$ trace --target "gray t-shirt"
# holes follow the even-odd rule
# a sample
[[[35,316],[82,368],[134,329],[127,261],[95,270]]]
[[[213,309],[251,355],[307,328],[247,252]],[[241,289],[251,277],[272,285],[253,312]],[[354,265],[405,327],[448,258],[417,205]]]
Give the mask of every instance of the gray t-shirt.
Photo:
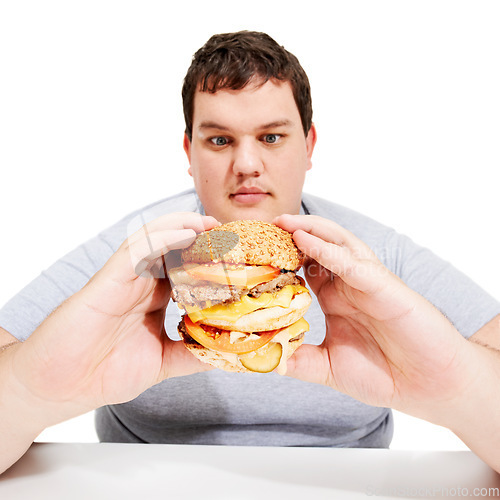
[[[131,402],[99,408],[96,413],[97,434],[102,441],[246,445],[367,447],[388,447],[392,436],[392,415],[389,409],[368,406],[329,388],[274,374],[234,374],[214,369],[208,372],[167,380],[149,389]],[[382,262],[409,286],[424,296],[446,315],[464,337],[469,337],[500,312],[500,304],[468,278],[447,263],[393,230],[361,214],[319,198],[303,194],[302,213],[319,215],[335,221],[355,234],[372,248]],[[203,213],[203,208],[193,189],[134,212],[59,260],[16,295],[0,311],[0,325],[20,340],[25,340],[42,321],[64,300],[80,289],[97,272],[131,232],[161,214],[177,211],[191,211]],[[305,342],[318,345],[324,340],[324,318],[315,297],[305,317],[311,326]],[[168,304],[165,329],[170,337],[178,339],[176,328],[181,313],[175,304]]]

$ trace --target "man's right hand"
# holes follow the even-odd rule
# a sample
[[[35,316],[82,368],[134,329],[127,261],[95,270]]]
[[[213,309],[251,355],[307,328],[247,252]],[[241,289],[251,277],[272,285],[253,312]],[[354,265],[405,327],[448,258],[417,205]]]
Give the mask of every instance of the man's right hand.
[[[151,222],[127,239],[96,275],[78,292],[67,300],[46,319],[24,343],[9,347],[10,379],[19,396],[26,395],[26,399],[39,408],[46,424],[51,425],[104,405],[129,401],[153,385],[167,378],[204,371],[212,367],[200,362],[187,351],[181,343],[170,340],[164,329],[165,310],[170,297],[170,283],[160,271],[165,267],[165,255],[171,250],[188,246],[199,232],[215,227],[218,223],[214,218],[192,213],[177,213],[163,216]]]

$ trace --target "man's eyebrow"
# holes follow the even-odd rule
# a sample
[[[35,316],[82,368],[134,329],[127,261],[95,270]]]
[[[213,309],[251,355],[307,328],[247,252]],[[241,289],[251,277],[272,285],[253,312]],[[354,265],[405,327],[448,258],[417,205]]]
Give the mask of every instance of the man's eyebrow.
[[[293,123],[287,119],[282,119],[284,120],[279,120],[271,122],[258,126],[258,130],[262,130],[286,126],[293,126]],[[201,129],[215,129],[223,131],[229,131],[229,128],[221,124],[211,121],[205,121],[201,122],[198,128]]]
[[[275,128],[285,126],[293,126],[293,124],[290,120],[286,119],[283,119],[265,124],[259,127],[260,130]]]
[[[201,129],[215,129],[220,130],[227,131],[230,129],[229,128],[223,125],[210,121],[205,121],[201,123],[200,124],[198,128]]]

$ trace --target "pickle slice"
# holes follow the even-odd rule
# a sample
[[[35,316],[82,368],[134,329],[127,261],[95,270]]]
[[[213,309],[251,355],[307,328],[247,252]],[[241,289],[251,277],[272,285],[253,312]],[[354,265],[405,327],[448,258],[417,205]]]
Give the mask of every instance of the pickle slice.
[[[240,354],[239,358],[243,366],[249,370],[261,373],[267,373],[272,371],[279,365],[282,355],[282,347],[280,343],[275,343],[271,343],[266,345],[257,352],[253,352],[245,354]]]

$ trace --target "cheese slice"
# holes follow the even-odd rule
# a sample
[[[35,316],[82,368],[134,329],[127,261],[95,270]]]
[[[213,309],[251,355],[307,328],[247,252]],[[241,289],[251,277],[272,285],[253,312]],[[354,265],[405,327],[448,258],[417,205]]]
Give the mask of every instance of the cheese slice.
[[[246,368],[252,371],[263,373],[268,373],[271,371],[276,370],[278,374],[285,375],[287,370],[287,361],[294,349],[294,347],[290,344],[290,340],[309,330],[309,325],[305,319],[301,318],[296,322],[280,331],[271,341],[255,351],[239,355],[239,362]],[[281,345],[278,349],[276,345]]]
[[[301,285],[287,285],[277,292],[271,293],[264,293],[255,298],[247,295],[243,296],[240,301],[229,304],[218,304],[209,308],[201,309],[187,306],[186,311],[190,319],[194,322],[199,322],[205,319],[215,318],[226,321],[235,321],[244,315],[260,309],[278,306],[285,308],[289,307],[294,296],[300,293],[309,292],[306,288]]]
[[[287,370],[287,362],[291,348],[289,341],[302,333],[309,331],[309,324],[304,318],[300,318],[299,320],[281,331],[279,334],[274,337],[272,341],[276,343],[280,343],[282,347],[282,355],[278,366],[276,370],[278,374],[285,375]]]

